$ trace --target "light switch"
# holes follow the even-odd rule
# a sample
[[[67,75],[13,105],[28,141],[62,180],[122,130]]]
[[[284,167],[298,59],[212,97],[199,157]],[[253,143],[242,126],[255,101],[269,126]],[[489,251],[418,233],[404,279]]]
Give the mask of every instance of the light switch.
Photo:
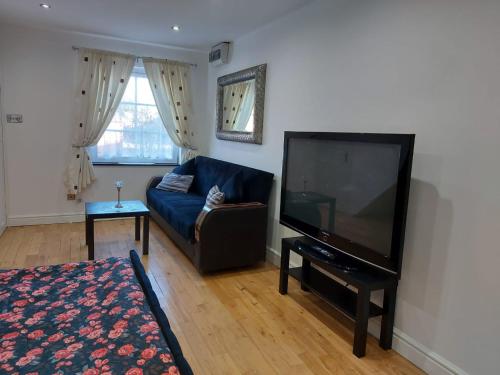
[[[7,123],[9,123],[18,124],[23,123],[23,116],[20,114],[7,114],[6,117]]]

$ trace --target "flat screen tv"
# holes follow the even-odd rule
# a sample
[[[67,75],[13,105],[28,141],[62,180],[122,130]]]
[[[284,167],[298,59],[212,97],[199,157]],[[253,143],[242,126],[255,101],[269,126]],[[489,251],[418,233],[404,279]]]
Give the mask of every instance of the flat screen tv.
[[[344,254],[387,272],[400,275],[413,152],[414,135],[408,134],[336,133],[298,132],[285,132],[280,215],[280,223],[313,239],[322,247],[333,254]]]

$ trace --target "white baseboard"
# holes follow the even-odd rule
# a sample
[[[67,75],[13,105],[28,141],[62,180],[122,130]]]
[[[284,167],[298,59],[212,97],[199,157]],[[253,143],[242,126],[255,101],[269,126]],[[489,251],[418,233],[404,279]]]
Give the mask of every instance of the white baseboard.
[[[23,226],[30,225],[53,224],[64,223],[83,222],[85,219],[85,215],[82,213],[68,213],[66,214],[56,214],[32,215],[26,215],[12,216],[7,218],[7,226]]]
[[[425,372],[432,375],[468,375],[466,372],[452,363],[395,327],[393,337],[393,349]],[[267,260],[273,264],[279,267],[281,256],[279,252],[269,246],[267,249]],[[368,330],[371,335],[378,337],[380,330],[380,321],[372,319],[369,324]],[[290,267],[300,267],[300,265],[291,260]]]
[[[436,375],[468,375],[465,371],[417,341],[397,328],[394,328],[393,341],[392,349],[429,374]],[[373,320],[369,325],[368,332],[377,338],[380,331],[380,322]]]
[[[68,213],[66,214],[48,214],[33,216],[35,215],[28,215],[12,216],[7,218],[7,227],[12,226],[23,226],[38,225],[51,224],[72,223],[85,222],[85,213]],[[95,221],[121,220],[126,219],[130,219],[130,217],[119,217],[117,218],[98,219]]]

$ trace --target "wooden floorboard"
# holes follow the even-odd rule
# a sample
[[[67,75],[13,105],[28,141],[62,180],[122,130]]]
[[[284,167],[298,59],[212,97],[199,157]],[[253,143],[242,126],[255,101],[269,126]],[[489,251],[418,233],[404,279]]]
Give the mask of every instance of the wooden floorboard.
[[[380,349],[375,338],[369,336],[366,357],[361,360],[352,355],[353,326],[351,322],[311,294],[301,291],[296,280],[290,280],[290,293],[284,297],[278,293],[278,269],[269,263],[252,268],[229,271],[201,277],[190,262],[155,223],[151,223],[150,256],[142,256],[142,260],[163,308],[166,312],[186,356],[196,374],[302,374],[422,374],[419,369],[395,352]],[[0,238],[0,268],[17,268],[85,260],[87,255],[83,223],[9,227]],[[127,256],[130,248],[142,249],[140,242],[134,242],[134,220],[97,221],[95,225],[96,240],[95,247],[96,257]]]

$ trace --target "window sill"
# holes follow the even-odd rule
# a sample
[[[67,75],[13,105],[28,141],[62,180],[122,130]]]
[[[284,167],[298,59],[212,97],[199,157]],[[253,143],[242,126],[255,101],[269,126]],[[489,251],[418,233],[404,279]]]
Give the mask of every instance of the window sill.
[[[136,167],[150,167],[171,166],[175,167],[180,165],[177,163],[130,163],[98,162],[93,162],[93,166],[104,166],[131,167],[129,166]]]

